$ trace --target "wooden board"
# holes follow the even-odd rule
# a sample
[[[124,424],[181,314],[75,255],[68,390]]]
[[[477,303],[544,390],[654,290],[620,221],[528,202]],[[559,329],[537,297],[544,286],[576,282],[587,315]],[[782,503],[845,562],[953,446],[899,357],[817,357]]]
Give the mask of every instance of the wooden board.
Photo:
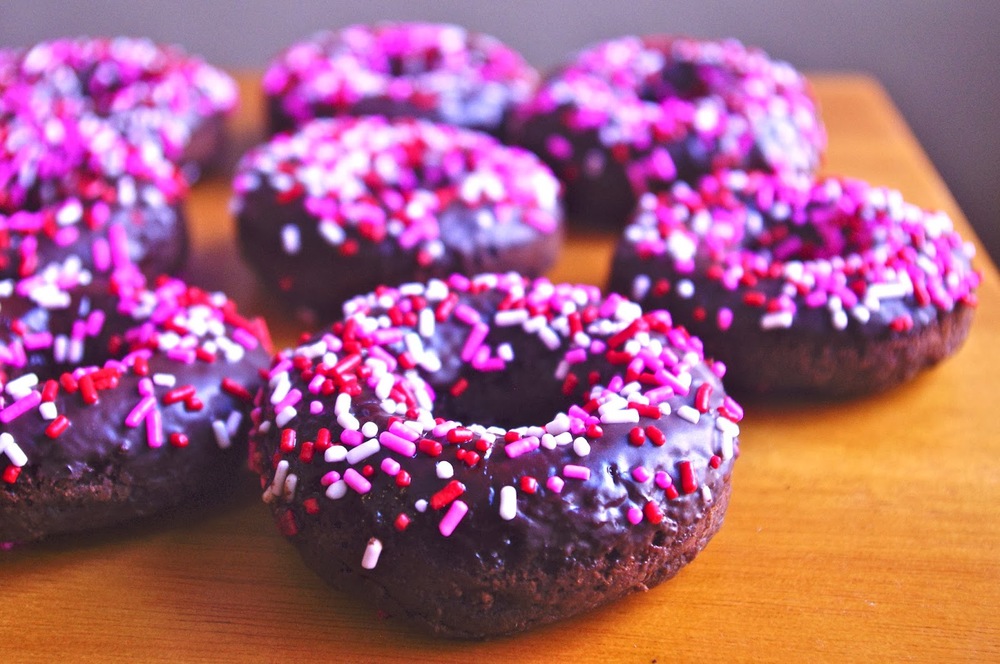
[[[136,528],[0,552],[0,661],[28,660],[391,661],[644,662],[766,660],[1000,660],[1000,627],[994,617],[1000,598],[1000,433],[993,419],[1000,380],[1000,358],[993,346],[1000,333],[1000,278],[983,251],[977,261],[985,276],[972,335],[958,355],[905,386],[875,398],[830,403],[748,404],[730,509],[721,532],[695,562],[669,583],[599,611],[516,637],[476,644],[431,639],[394,620],[381,619],[320,583],[278,533],[251,479],[225,504],[207,511],[182,510]],[[970,238],[972,233],[947,190],[880,85],[868,78],[851,75],[814,75],[831,139],[826,169],[897,187],[914,203],[946,209]],[[295,339],[297,324],[281,316],[256,289],[249,271],[239,263],[232,240],[228,178],[216,176],[197,185],[191,199],[195,244],[189,278],[200,285],[228,291],[249,310],[268,315],[280,343]],[[573,235],[552,278],[604,284],[613,236]],[[235,121],[234,155],[261,137],[257,77],[243,74],[244,106]]]

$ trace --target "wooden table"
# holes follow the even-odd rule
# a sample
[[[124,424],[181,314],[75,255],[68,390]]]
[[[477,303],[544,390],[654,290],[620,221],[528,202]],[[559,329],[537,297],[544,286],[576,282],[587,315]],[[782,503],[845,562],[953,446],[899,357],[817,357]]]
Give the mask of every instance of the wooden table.
[[[1000,359],[994,344],[1000,331],[1000,278],[982,250],[977,261],[984,274],[980,308],[969,340],[956,356],[903,387],[874,398],[834,403],[751,405],[747,411],[732,501],[723,529],[696,561],[669,583],[593,613],[516,637],[477,644],[430,639],[395,620],[383,620],[320,583],[276,530],[252,480],[226,504],[205,512],[182,511],[123,532],[105,533],[0,553],[0,661],[78,659],[253,661],[642,662],[768,660],[1000,660],[1000,626],[994,616],[1000,600],[1000,429],[995,422]],[[815,75],[814,81],[831,137],[827,169],[900,188],[912,202],[946,209],[970,238],[971,228],[882,88],[871,79],[849,75]],[[231,236],[227,178],[219,177],[197,184],[191,200],[195,244],[190,279],[196,283],[229,291],[244,307],[270,316],[275,337],[284,344],[296,336],[295,323],[280,321],[237,258]],[[552,278],[604,283],[613,237],[573,236]],[[243,76],[245,108],[237,118],[235,152],[259,139],[259,99],[254,76]]]

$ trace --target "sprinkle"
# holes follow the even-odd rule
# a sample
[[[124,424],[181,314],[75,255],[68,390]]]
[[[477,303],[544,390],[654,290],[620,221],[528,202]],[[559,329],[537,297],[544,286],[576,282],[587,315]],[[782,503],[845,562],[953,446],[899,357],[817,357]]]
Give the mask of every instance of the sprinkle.
[[[517,501],[516,488],[509,485],[505,485],[500,489],[499,512],[501,519],[508,521],[513,520],[517,514]]]
[[[439,525],[439,531],[443,536],[448,537],[452,534],[459,524],[469,511],[468,505],[460,500],[454,500]]]
[[[564,465],[562,475],[569,479],[589,480],[591,472],[589,468],[582,466],[572,464]]]
[[[344,472],[343,480],[350,488],[361,494],[367,494],[371,489],[371,483],[366,479],[357,471],[353,468],[349,468]]]
[[[454,476],[454,469],[451,463],[447,461],[440,461],[436,463],[435,468],[437,477],[441,479],[448,479]]]
[[[362,569],[372,570],[376,567],[383,548],[382,542],[378,539],[373,537],[368,540],[361,562]]]
[[[676,412],[678,416],[693,424],[697,424],[699,422],[701,414],[699,410],[689,405],[685,405],[679,406]]]

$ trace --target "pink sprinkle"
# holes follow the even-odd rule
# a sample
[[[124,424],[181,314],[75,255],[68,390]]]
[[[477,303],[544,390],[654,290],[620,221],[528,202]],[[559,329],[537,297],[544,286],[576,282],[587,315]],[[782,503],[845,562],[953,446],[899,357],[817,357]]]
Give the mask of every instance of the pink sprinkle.
[[[456,500],[451,503],[448,511],[442,519],[439,525],[439,530],[442,535],[446,537],[450,536],[467,513],[469,509],[467,504],[460,500]]]
[[[323,412],[324,408],[323,403],[317,400],[312,400],[310,404],[309,410],[311,415],[317,415]]]
[[[733,320],[733,311],[726,307],[721,307],[717,313],[717,325],[720,330],[725,331],[731,327]]]
[[[326,379],[324,375],[320,373],[316,373],[310,381],[307,387],[308,391],[313,394],[319,394],[320,390]]]
[[[289,407],[293,407],[301,401],[302,397],[302,392],[296,388],[292,388],[281,402],[275,405],[275,412],[280,412]]]
[[[371,483],[354,468],[349,468],[345,471],[343,479],[347,485],[359,494],[365,494],[371,490]]]
[[[145,378],[140,379],[138,385],[138,391],[141,396],[154,396],[154,389],[152,380],[148,377],[143,377]]]
[[[470,306],[463,303],[456,306],[454,310],[455,317],[462,322],[470,326],[474,326],[476,324],[481,322],[480,314]]]
[[[385,457],[382,461],[380,467],[383,472],[390,476],[396,476],[402,468],[398,461],[389,457]]]
[[[400,421],[395,421],[389,426],[389,431],[408,441],[416,441],[420,438],[420,434],[418,432],[407,426]]]
[[[110,247],[106,239],[102,237],[94,240],[92,244],[92,256],[95,268],[100,272],[108,272],[111,268],[111,254]]]
[[[379,441],[381,445],[403,456],[410,457],[416,454],[416,444],[390,431],[382,431],[379,437]]]
[[[147,443],[150,448],[158,448],[163,445],[164,439],[162,424],[162,417],[160,411],[154,408],[150,410],[145,419]]]
[[[657,471],[654,477],[654,481],[657,486],[662,489],[665,489],[672,486],[672,480],[668,473],[664,471]]]
[[[549,477],[546,483],[547,488],[556,493],[561,493],[565,483],[562,478],[556,475],[554,475]]]
[[[516,458],[528,452],[538,449],[540,446],[540,440],[534,436],[528,436],[509,443],[504,446],[504,450],[509,458]]]
[[[236,328],[232,331],[231,335],[234,341],[235,341],[248,350],[254,350],[259,344],[259,342],[255,336],[247,330],[243,328]]]
[[[563,476],[569,479],[574,479],[587,480],[590,478],[591,472],[589,468],[583,466],[572,464],[568,464],[563,467]]]
[[[636,525],[643,520],[643,514],[641,509],[634,507],[630,507],[627,511],[626,515],[628,520],[632,525]]]
[[[651,477],[649,471],[643,466],[636,466],[631,472],[631,476],[636,482],[643,483],[648,481]]]
[[[37,407],[41,402],[42,397],[40,392],[33,390],[28,394],[0,411],[0,422],[9,423],[27,412]]]
[[[363,442],[364,437],[360,430],[347,429],[343,429],[340,435],[340,441],[346,445],[351,447],[355,447]]]
[[[341,475],[339,472],[331,470],[323,475],[320,480],[321,486],[328,486],[332,484],[341,480]]]
[[[490,329],[488,325],[480,322],[473,323],[472,329],[463,347],[461,354],[461,358],[463,362],[469,362],[480,347],[488,334]]]
[[[137,427],[148,414],[155,408],[156,402],[155,397],[148,395],[142,398],[125,418],[125,422],[126,426],[133,428]]]

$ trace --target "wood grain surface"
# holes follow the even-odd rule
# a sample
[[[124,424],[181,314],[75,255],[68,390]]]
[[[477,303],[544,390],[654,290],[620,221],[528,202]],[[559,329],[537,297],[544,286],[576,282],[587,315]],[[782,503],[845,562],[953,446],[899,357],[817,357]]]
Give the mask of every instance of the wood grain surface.
[[[1000,430],[995,420],[1000,376],[1000,278],[982,250],[976,262],[985,275],[971,337],[956,356],[888,394],[847,402],[747,403],[732,501],[722,530],[698,559],[667,584],[592,613],[515,637],[485,642],[449,642],[426,637],[397,620],[381,618],[319,582],[275,528],[251,477],[224,504],[207,511],[182,510],[134,527],[0,552],[0,661],[184,661],[479,662],[892,661],[1000,661],[1000,626],[995,617],[1000,601]],[[910,201],[949,211],[968,238],[973,234],[945,186],[879,84],[861,75],[812,75],[831,138],[825,169],[900,188]],[[223,172],[196,185],[190,200],[195,242],[188,279],[209,288],[227,290],[249,311],[266,315],[280,344],[292,342],[299,328],[257,291],[251,273],[239,262],[232,239],[228,178]],[[606,234],[572,235],[552,278],[604,284],[614,237]],[[235,119],[232,158],[261,137],[260,95],[255,74],[243,73],[243,108]]]

